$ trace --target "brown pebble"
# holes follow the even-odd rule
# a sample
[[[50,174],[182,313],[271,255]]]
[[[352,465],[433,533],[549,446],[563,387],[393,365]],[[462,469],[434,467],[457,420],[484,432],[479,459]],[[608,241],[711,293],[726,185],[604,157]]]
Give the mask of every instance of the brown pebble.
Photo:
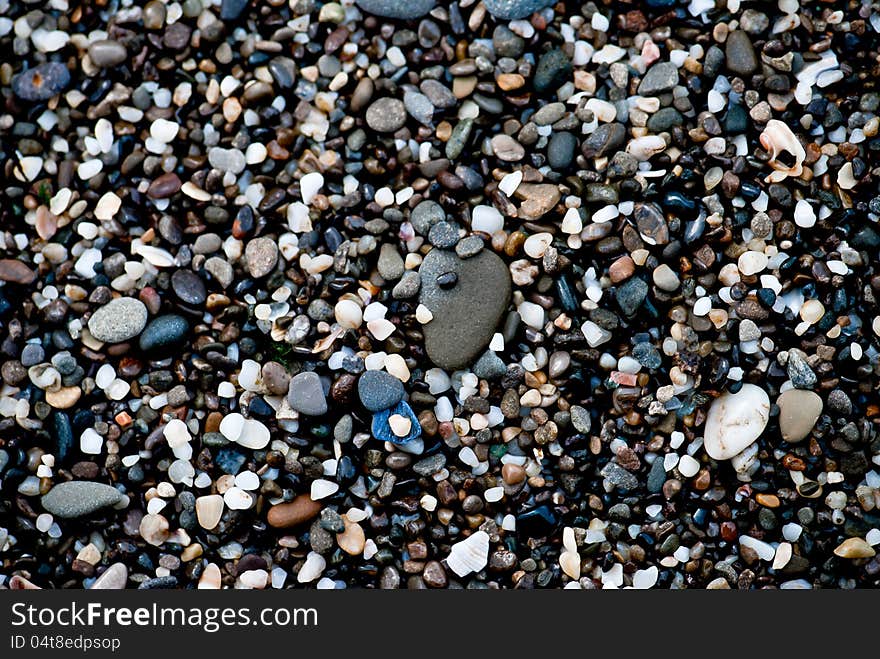
[[[275,528],[288,528],[296,526],[308,521],[315,517],[320,511],[322,507],[321,503],[312,500],[309,495],[301,494],[292,501],[288,503],[277,504],[270,509],[267,516],[267,520],[270,525]]]

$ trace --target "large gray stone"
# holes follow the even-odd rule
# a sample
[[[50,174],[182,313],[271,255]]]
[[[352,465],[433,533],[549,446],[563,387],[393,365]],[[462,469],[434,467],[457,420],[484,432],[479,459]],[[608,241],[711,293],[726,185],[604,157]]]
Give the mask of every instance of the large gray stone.
[[[421,17],[429,12],[435,6],[435,0],[356,0],[357,6],[364,11],[379,16],[404,20]]]
[[[524,18],[544,8],[554,5],[556,0],[484,0],[484,4],[488,12],[496,18],[504,20],[510,20]]]
[[[425,258],[419,270],[421,281],[420,301],[433,313],[433,320],[424,326],[425,347],[429,357],[436,365],[448,369],[459,368],[470,364],[490,341],[500,319],[507,308],[511,292],[510,274],[504,262],[495,253],[485,250],[468,259],[462,259],[451,251],[433,249]],[[451,272],[458,278],[454,285],[444,289],[438,282],[438,277],[445,275],[440,281],[449,280]]]
[[[70,481],[58,484],[42,497],[41,502],[44,509],[57,517],[65,519],[82,517],[90,514],[102,508],[116,505],[123,500],[123,494],[113,487],[102,483],[87,481]]]

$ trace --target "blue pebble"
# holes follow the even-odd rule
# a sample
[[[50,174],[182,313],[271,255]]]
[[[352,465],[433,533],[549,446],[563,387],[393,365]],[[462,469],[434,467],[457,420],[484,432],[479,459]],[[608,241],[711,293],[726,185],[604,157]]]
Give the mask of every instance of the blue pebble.
[[[421,435],[421,427],[415,414],[409,405],[405,402],[401,402],[393,407],[374,414],[371,428],[373,436],[380,441],[387,441],[397,444],[405,444],[420,437]],[[412,423],[412,427],[410,433],[405,437],[397,437],[392,431],[389,424],[389,417],[395,414],[398,414],[409,418]]]

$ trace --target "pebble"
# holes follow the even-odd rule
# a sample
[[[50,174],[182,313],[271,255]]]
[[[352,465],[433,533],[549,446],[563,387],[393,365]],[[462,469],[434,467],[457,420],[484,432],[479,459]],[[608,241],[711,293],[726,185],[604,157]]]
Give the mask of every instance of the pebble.
[[[178,346],[185,338],[189,330],[189,326],[185,318],[178,315],[171,314],[158,317],[149,322],[140,334],[139,341],[139,347],[144,353],[159,352],[166,352]]]
[[[310,371],[305,371],[294,376],[290,379],[287,401],[291,408],[303,414],[310,416],[320,416],[327,413],[328,407],[322,384],[317,373]]]
[[[71,79],[70,72],[65,64],[58,62],[46,62],[25,70],[13,77],[12,90],[16,97],[26,101],[36,102],[48,100],[65,90],[70,85]]]
[[[525,18],[538,11],[555,3],[551,0],[483,0],[483,3],[490,14],[496,18],[504,20],[509,20]]]
[[[810,434],[823,410],[823,401],[815,392],[799,389],[789,389],[781,394],[776,402],[779,408],[779,423],[781,436],[786,442],[793,443],[800,442]]]
[[[743,30],[735,30],[728,34],[725,44],[725,59],[728,70],[737,75],[742,76],[746,76],[751,74],[757,70],[758,66],[758,59],[749,35]]]
[[[279,250],[276,242],[270,238],[266,237],[252,239],[245,248],[245,259],[249,274],[256,278],[264,277],[273,271],[278,261]]]
[[[435,5],[435,0],[356,0],[357,6],[364,11],[376,15],[391,18],[405,20],[418,18],[428,13]]]
[[[465,539],[451,546],[450,554],[446,559],[446,563],[451,570],[460,577],[481,571],[488,564],[489,536],[485,531],[477,531]]]
[[[127,52],[124,46],[118,42],[107,39],[92,42],[89,46],[88,51],[89,57],[94,65],[100,68],[110,68],[118,66],[127,60]]]
[[[704,429],[704,446],[709,456],[716,460],[728,460],[743,451],[760,437],[769,420],[770,408],[769,398],[765,390],[753,384],[743,384],[741,389],[736,393],[726,392],[714,400],[709,408]]]
[[[87,481],[67,481],[56,485],[40,499],[44,509],[55,516],[64,519],[71,519],[87,516],[105,507],[116,506],[124,501],[124,496],[118,489],[102,483]]]
[[[365,116],[367,124],[371,129],[381,133],[392,133],[403,127],[406,121],[406,109],[404,104],[401,100],[390,97],[383,97],[373,102],[368,108]]]
[[[461,259],[453,252],[434,249],[425,257],[419,270],[421,285],[419,300],[432,314],[433,320],[423,327],[425,338],[425,348],[431,361],[439,367],[452,369],[467,365],[484,349],[492,337],[509,300],[511,287],[510,274],[503,261],[494,253],[483,251],[469,259]],[[442,288],[436,281],[441,274],[456,273],[457,282],[453,288]],[[486,290],[494,291],[489,299],[485,294]],[[460,322],[467,317],[468,323]]]
[[[638,88],[638,93],[642,96],[655,96],[669,91],[678,84],[679,76],[678,70],[676,66],[670,62],[658,62],[651,67],[643,77],[640,82]]]
[[[308,495],[302,493],[289,502],[274,505],[268,510],[267,520],[270,526],[277,528],[291,528],[306,523],[318,515],[322,508],[320,503],[311,499]]]
[[[21,285],[30,285],[37,277],[36,273],[23,262],[16,259],[0,259],[0,281]]]
[[[395,406],[405,397],[405,388],[400,380],[384,371],[374,371],[365,371],[358,380],[358,395],[362,405],[371,412],[378,412]]]

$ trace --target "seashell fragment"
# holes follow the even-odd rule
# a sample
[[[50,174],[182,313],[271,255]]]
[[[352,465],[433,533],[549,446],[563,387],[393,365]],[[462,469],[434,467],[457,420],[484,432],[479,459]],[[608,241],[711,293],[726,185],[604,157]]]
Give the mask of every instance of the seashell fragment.
[[[806,157],[805,149],[789,127],[784,122],[771,118],[759,138],[761,146],[770,153],[771,158],[768,164],[775,170],[765,178],[765,182],[780,182],[789,176],[798,177],[803,173],[803,162]],[[793,158],[795,163],[790,166],[778,160],[778,156],[787,151]]]
[[[478,531],[466,539],[453,545],[450,554],[446,560],[448,567],[460,577],[482,570],[486,565],[488,560],[489,536],[485,531]]]

